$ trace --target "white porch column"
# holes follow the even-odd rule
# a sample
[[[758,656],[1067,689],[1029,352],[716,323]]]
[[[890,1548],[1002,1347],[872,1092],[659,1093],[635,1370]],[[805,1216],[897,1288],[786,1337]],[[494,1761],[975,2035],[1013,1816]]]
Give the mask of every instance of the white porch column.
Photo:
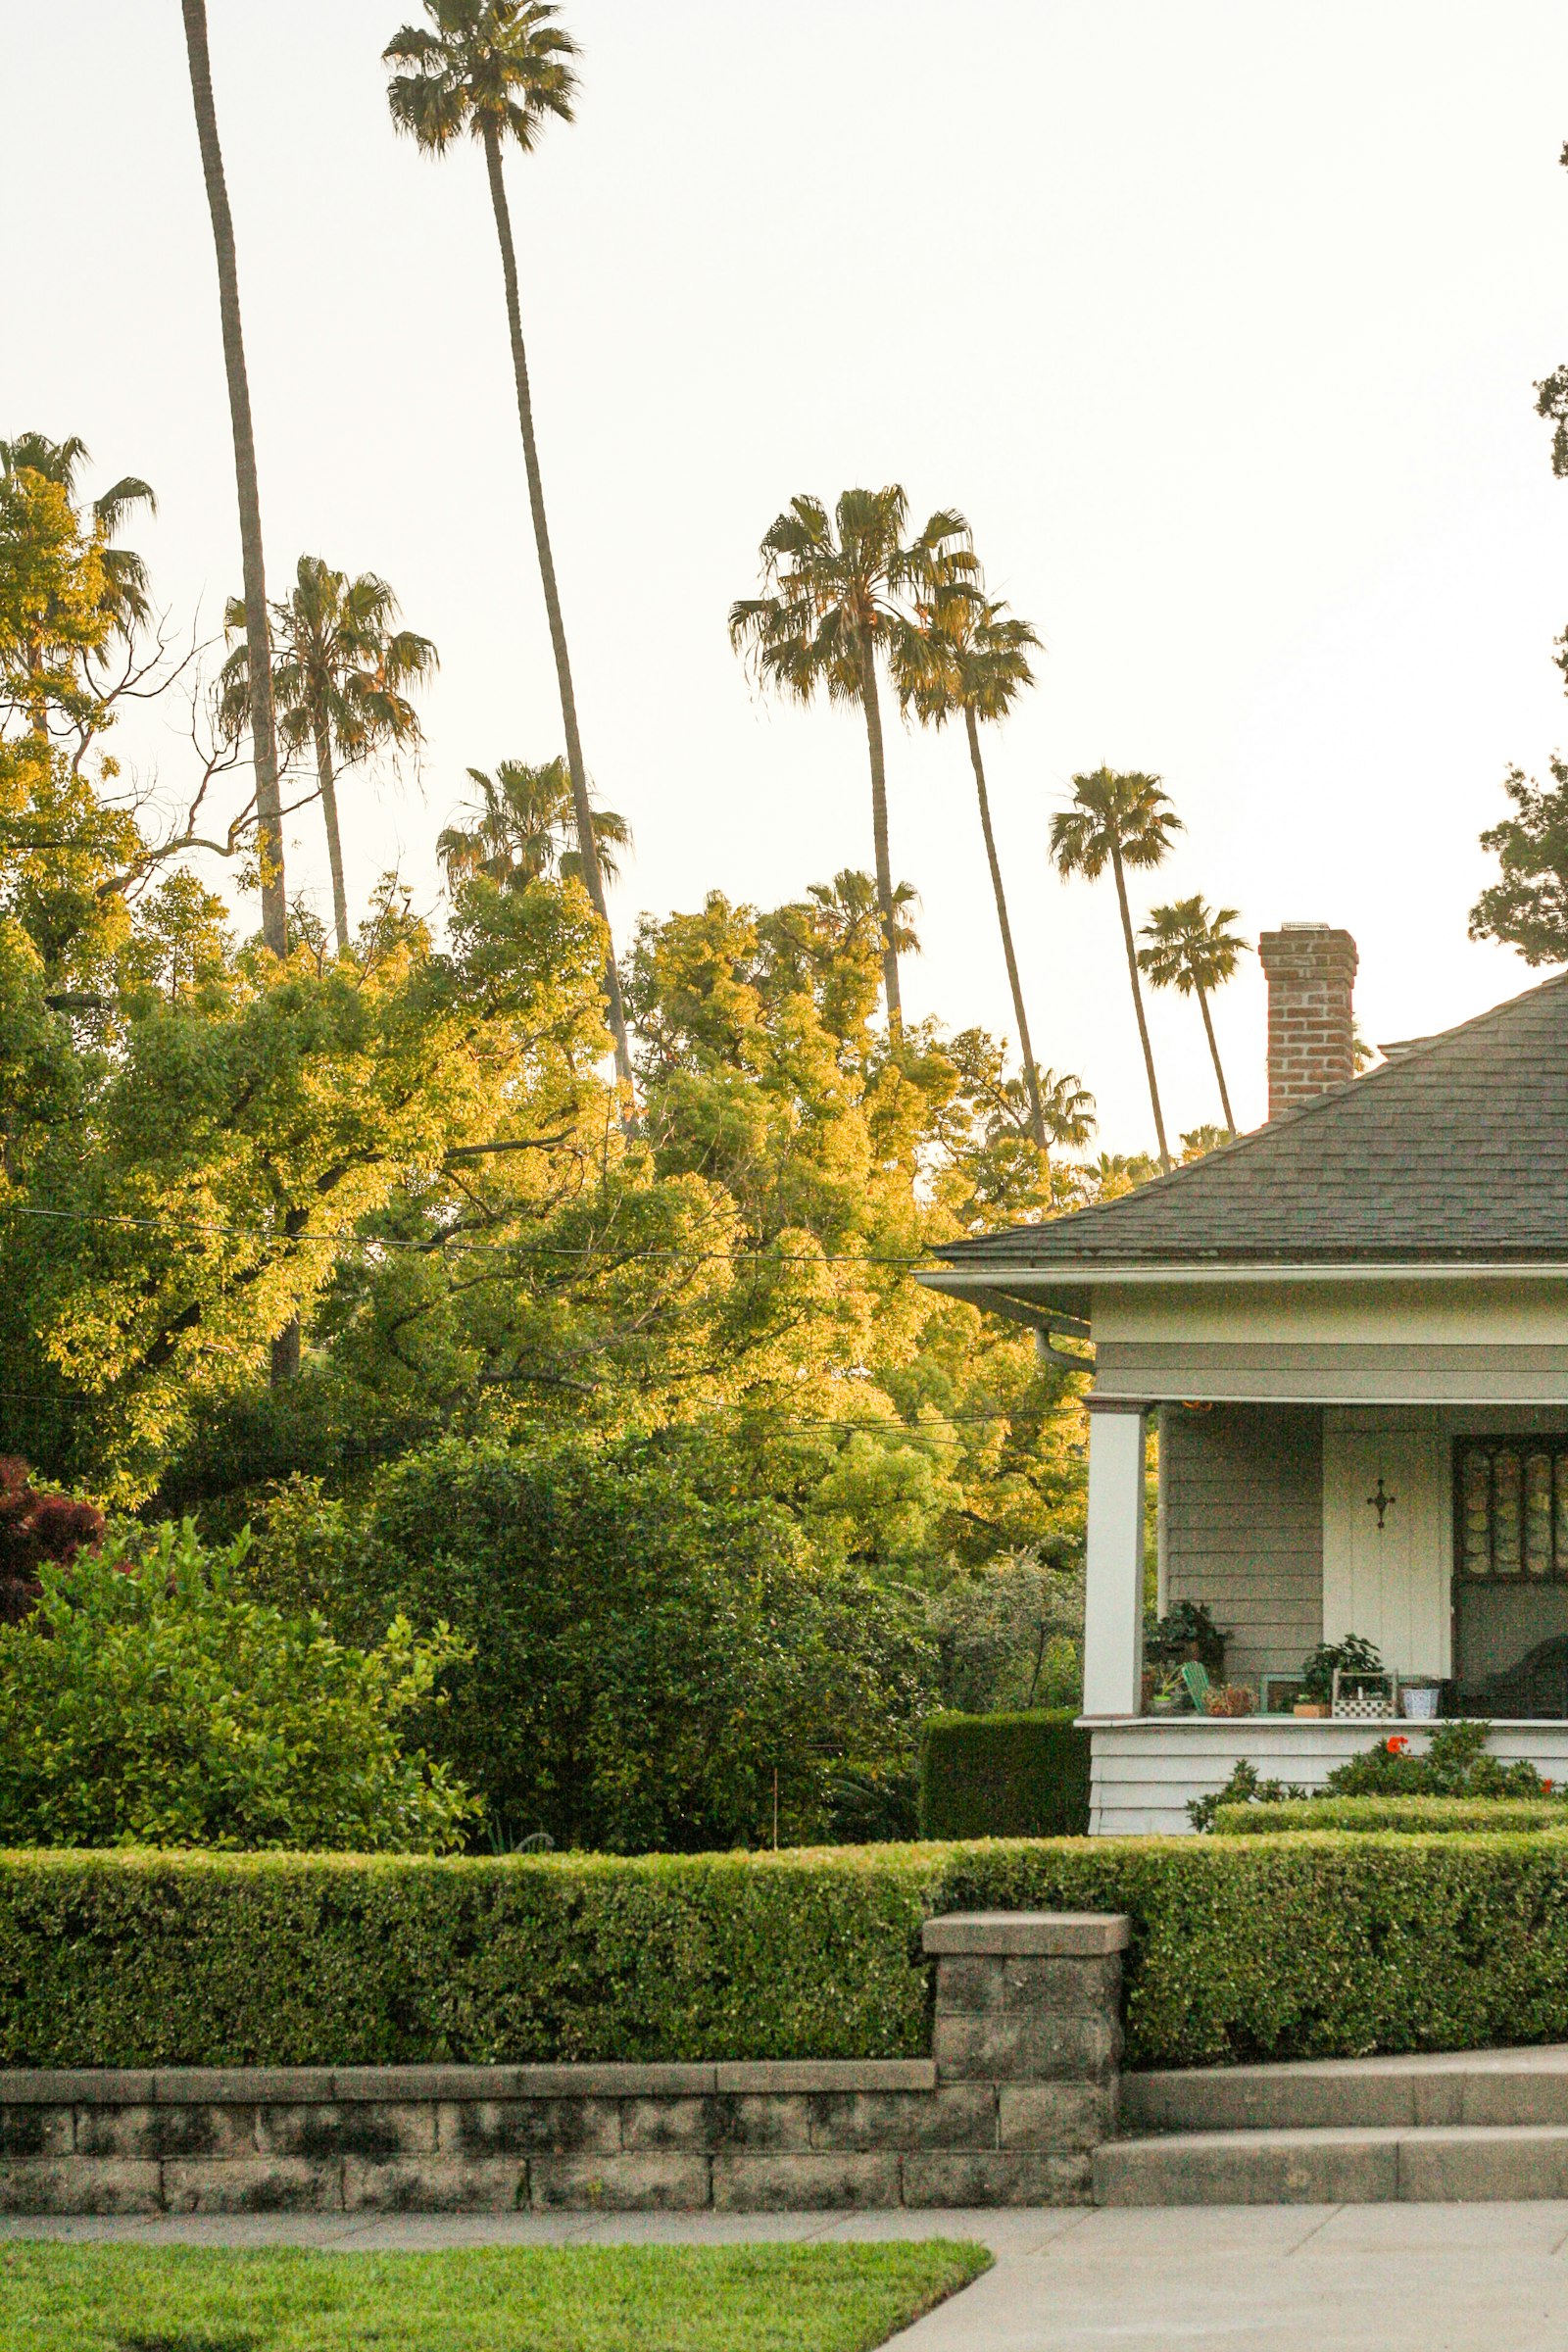
[[[1090,1432],[1083,1709],[1088,1717],[1122,1717],[1140,1714],[1142,1697],[1145,1516],[1145,1407],[1142,1402],[1091,1396],[1086,1401],[1090,1416]]]

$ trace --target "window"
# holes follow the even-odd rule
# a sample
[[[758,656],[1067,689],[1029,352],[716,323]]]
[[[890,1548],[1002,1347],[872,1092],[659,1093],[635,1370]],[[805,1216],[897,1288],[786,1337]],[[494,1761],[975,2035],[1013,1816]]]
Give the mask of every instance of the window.
[[[1455,1448],[1455,1574],[1466,1582],[1523,1579],[1568,1581],[1568,1434],[1545,1437],[1458,1440]]]

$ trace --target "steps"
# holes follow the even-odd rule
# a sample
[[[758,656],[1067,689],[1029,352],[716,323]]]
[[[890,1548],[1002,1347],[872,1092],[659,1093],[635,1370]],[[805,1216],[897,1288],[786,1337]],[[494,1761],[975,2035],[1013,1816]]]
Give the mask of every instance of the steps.
[[[1146,2206],[1568,2199],[1568,2045],[1536,2048],[1135,2075],[1122,2079],[1121,2138],[1101,2144],[1093,2157],[1096,2203]]]

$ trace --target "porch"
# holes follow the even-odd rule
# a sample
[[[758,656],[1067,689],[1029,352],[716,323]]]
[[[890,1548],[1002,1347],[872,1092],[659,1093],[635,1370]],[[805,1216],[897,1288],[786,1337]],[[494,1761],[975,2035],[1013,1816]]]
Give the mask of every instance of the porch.
[[[1200,1601],[1230,1635],[1224,1678],[1263,1695],[1264,1678],[1297,1675],[1315,1644],[1357,1635],[1375,1644],[1392,1674],[1441,1682],[1444,1712],[1488,1716],[1499,1759],[1528,1758],[1545,1778],[1568,1781],[1568,1407],[1551,1404],[1287,1402],[1235,1396],[1180,1402],[1105,1393],[1103,1348],[1100,1389],[1092,1396],[1084,1721],[1093,1729],[1091,1834],[1185,1833],[1189,1800],[1220,1788],[1243,1757],[1264,1774],[1309,1788],[1395,1727],[1260,1712],[1238,1718],[1147,1714],[1143,1642],[1149,1548],[1157,1547],[1158,1609]],[[1145,1478],[1150,1428],[1158,1430],[1158,1501],[1151,1529]],[[1401,1720],[1417,1753],[1428,1735]]]

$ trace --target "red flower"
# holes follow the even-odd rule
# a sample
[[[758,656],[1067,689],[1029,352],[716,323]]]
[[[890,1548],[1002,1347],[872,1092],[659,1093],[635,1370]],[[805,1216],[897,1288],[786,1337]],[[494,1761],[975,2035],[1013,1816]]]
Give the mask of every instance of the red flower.
[[[1403,1735],[1393,1735],[1385,1742],[1386,1751],[1391,1755],[1399,1756],[1406,1754],[1409,1749],[1409,1739]]]

